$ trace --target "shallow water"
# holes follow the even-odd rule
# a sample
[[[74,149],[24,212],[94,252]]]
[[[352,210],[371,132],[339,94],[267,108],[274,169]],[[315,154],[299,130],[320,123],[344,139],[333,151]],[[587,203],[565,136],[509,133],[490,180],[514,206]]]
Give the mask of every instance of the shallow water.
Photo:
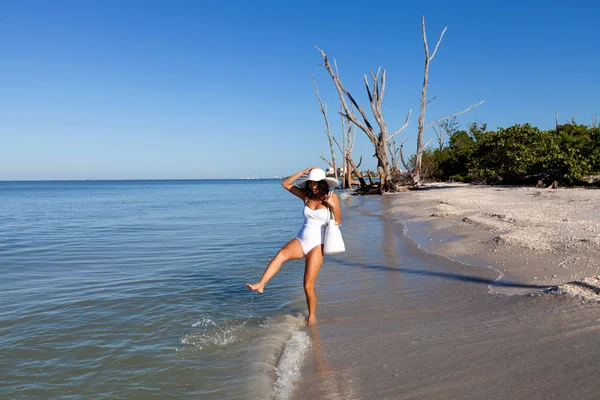
[[[275,371],[286,343],[303,325],[302,263],[293,261],[269,287],[277,296],[255,296],[244,288],[244,283],[258,279],[266,264],[279,248],[295,235],[302,221],[301,203],[283,189],[278,181],[83,181],[79,182],[0,182],[0,339],[1,351],[0,398],[180,398],[215,399],[256,398],[273,391],[277,382],[281,399],[291,390],[290,371],[302,354],[291,354],[280,371],[289,378],[278,381]],[[309,338],[295,336],[295,344],[306,345]],[[258,360],[253,352],[260,347],[264,356]]]

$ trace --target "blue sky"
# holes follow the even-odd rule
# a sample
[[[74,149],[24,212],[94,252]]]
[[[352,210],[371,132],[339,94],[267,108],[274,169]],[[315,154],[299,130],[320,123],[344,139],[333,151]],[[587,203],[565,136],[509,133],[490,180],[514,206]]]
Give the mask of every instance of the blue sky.
[[[543,129],[552,128],[556,111],[563,122],[573,116],[586,125],[600,109],[599,3],[576,1],[505,1],[501,2],[449,1],[408,2],[246,1],[4,1],[0,2],[0,180],[61,179],[173,179],[258,177],[285,176],[312,165],[327,166],[318,156],[328,153],[328,144],[309,73],[314,72],[323,100],[327,102],[334,134],[340,135],[337,95],[313,45],[317,45],[337,60],[344,84],[367,107],[362,75],[381,66],[388,71],[383,111],[389,130],[400,128],[409,109],[413,110],[406,148],[414,149],[424,57],[419,18],[424,14],[432,48],[445,25],[449,28],[431,65],[429,97],[437,96],[426,112],[428,122],[486,99],[485,104],[459,118],[459,123],[484,122],[491,128],[529,122]],[[375,168],[373,149],[365,134],[358,131],[354,157],[364,156],[364,168]]]

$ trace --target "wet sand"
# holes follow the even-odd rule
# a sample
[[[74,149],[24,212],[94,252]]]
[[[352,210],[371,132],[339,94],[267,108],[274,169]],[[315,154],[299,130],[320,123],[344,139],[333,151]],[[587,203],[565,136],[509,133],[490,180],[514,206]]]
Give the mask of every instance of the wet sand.
[[[380,197],[350,198],[343,228],[348,252],[327,260],[318,279],[319,323],[307,331],[313,340],[294,397],[300,399],[494,399],[518,398],[539,399],[565,398],[594,399],[599,397],[600,351],[600,305],[597,301],[552,290],[553,286],[595,275],[593,239],[595,203],[565,218],[584,217],[591,222],[571,224],[570,228],[581,226],[587,227],[568,236],[563,229],[558,236],[514,230],[500,230],[477,222],[490,210],[474,207],[466,211],[469,221],[456,203],[468,203],[469,190],[500,191],[496,194],[473,192],[483,203],[496,200],[493,213],[504,217],[488,216],[492,221],[511,218],[519,228],[522,221],[515,207],[498,202],[509,188],[447,187]],[[529,236],[542,247],[532,248],[514,238]],[[528,189],[516,189],[516,198],[530,202]],[[534,206],[542,219],[547,213],[545,202]],[[583,232],[591,242],[566,240]],[[556,194],[543,193],[534,197],[554,201]],[[557,199],[570,206],[574,199],[567,197]],[[548,220],[564,217],[552,210]],[[442,204],[446,214],[442,216],[437,204]]]

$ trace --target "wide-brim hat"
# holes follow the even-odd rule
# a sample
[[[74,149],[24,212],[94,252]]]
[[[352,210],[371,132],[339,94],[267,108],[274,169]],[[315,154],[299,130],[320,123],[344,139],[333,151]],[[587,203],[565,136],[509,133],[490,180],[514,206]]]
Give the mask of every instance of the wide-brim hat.
[[[318,168],[314,168],[310,170],[307,178],[298,181],[295,185],[301,188],[305,188],[308,181],[326,181],[330,189],[336,188],[339,186],[339,182],[335,178],[327,177],[325,173],[322,169]]]

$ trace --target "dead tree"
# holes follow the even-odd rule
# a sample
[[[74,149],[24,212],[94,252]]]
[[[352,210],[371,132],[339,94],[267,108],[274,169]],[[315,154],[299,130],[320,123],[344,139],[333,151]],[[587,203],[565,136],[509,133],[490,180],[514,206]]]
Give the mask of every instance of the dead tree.
[[[353,171],[359,182],[361,190],[363,191],[366,189],[367,185],[361,173],[359,168],[362,162],[362,157],[361,155],[358,166],[351,157],[348,158],[348,162],[351,169],[351,171]]]
[[[396,142],[394,138],[390,139],[392,140],[388,140],[388,147],[390,158],[391,165],[390,169],[392,174],[397,173],[402,173],[402,169],[399,166],[399,150],[397,147]]]
[[[436,126],[432,126],[438,140],[438,148],[441,152],[444,147],[445,140],[454,134],[458,130],[459,124],[456,120],[456,117],[454,117],[449,119],[436,123],[437,127]]]
[[[352,124],[348,123],[346,119],[342,115],[341,120],[341,125],[343,140],[343,145],[341,148],[337,142],[336,143],[341,151],[343,155],[344,161],[344,178],[343,187],[347,189],[351,188],[353,183],[352,174],[352,168],[350,160],[354,144],[355,132],[355,128]]]
[[[338,179],[338,173],[335,158],[335,152],[333,144],[332,136],[327,114],[327,107],[323,103],[320,96],[313,74],[311,72],[311,79],[312,79],[319,105],[319,108],[324,117],[326,129],[325,132],[327,136],[329,143],[331,155],[331,163],[321,155],[321,158],[329,164],[332,168],[334,172],[334,176],[337,181]]]
[[[401,144],[398,150],[400,158],[401,161],[404,167],[411,177],[412,181],[413,179],[413,185],[415,181],[415,172],[416,170],[415,165],[409,165],[405,159],[403,151],[404,147],[403,147],[406,142],[407,138],[406,140],[403,133],[402,135]],[[426,148],[429,143],[431,140],[430,138],[423,146],[422,144],[422,149]]]
[[[334,71],[324,51],[315,46],[322,56],[324,61],[322,65],[329,73],[333,81],[339,96],[343,111],[342,116],[362,130],[367,136],[375,147],[375,156],[378,162],[377,169],[380,179],[378,191],[381,193],[395,191],[396,187],[391,180],[390,168],[387,150],[388,139],[403,130],[407,124],[388,136],[387,127],[384,121],[381,109],[381,104],[384,96],[386,71],[379,69],[376,74],[370,73],[373,86],[372,91],[367,76],[364,74],[364,81],[370,104],[372,113],[378,125],[379,133],[377,133],[368,118],[364,110],[344,86],[341,82],[336,71]],[[351,112],[346,100],[347,98],[360,114],[362,119],[362,122]]]
[[[401,143],[399,148],[398,148],[400,159],[403,165],[406,170],[411,176],[411,179],[413,176],[413,169],[409,166],[404,157],[403,148],[404,145],[407,139],[405,139],[404,134],[403,132],[401,139]]]
[[[420,113],[418,121],[416,159],[414,169],[411,174],[413,178],[413,183],[417,186],[421,185],[421,171],[422,153],[425,147],[423,144],[423,135],[428,128],[433,125],[440,122],[462,114],[478,106],[484,102],[484,100],[477,104],[469,106],[468,108],[462,111],[437,120],[425,126],[425,116],[426,106],[436,98],[434,97],[431,101],[427,101],[427,96],[429,65],[435,56],[439,46],[448,27],[444,28],[436,45],[433,52],[430,55],[427,39],[424,16],[422,16],[422,34],[424,46],[425,56],[424,78],[422,88]]]
[[[334,136],[333,139],[338,147],[343,156],[344,162],[344,176],[341,187],[349,189],[354,185],[359,184],[362,191],[366,190],[366,184],[359,169],[362,160],[361,156],[358,165],[354,161],[352,157],[352,152],[354,145],[356,127],[342,116],[341,122],[343,137],[343,145],[341,146]],[[359,181],[355,181],[352,177],[353,171]],[[353,108],[349,112],[354,113]]]

